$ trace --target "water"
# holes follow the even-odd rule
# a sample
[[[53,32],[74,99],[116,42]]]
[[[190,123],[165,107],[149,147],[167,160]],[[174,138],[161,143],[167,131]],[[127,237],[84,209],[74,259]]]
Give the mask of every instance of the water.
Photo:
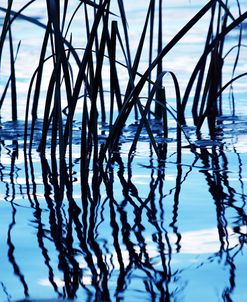
[[[233,301],[245,301],[246,297],[245,285],[246,259],[246,199],[245,188],[247,173],[244,163],[247,159],[246,153],[241,151],[241,145],[228,145],[198,149],[198,159],[185,149],[181,166],[176,166],[176,154],[170,153],[164,166],[160,166],[155,159],[143,155],[144,150],[148,155],[148,143],[143,142],[131,165],[127,167],[124,149],[120,156],[116,155],[116,160],[111,172],[105,175],[98,192],[96,188],[89,194],[91,202],[87,204],[80,194],[79,163],[73,164],[73,195],[67,187],[68,195],[61,204],[55,201],[56,185],[45,171],[41,174],[41,163],[39,157],[33,157],[31,162],[27,161],[27,170],[21,151],[17,159],[12,142],[6,140],[1,146],[1,251],[0,296],[1,301],[14,301],[28,295],[32,298],[52,299],[58,297],[75,297],[77,301],[102,301],[110,296],[111,300],[136,301],[141,298],[147,301],[154,301],[169,297],[171,301],[224,301],[228,295]]]
[[[247,226],[246,215],[246,190],[247,172],[245,163],[247,159],[246,146],[246,87],[241,80],[234,88],[237,100],[236,117],[229,117],[230,106],[221,118],[222,124],[221,140],[211,141],[206,133],[201,140],[195,139],[192,121],[186,130],[196,148],[193,154],[188,147],[188,142],[183,139],[182,160],[178,165],[174,121],[169,121],[170,126],[166,160],[162,162],[158,161],[145,132],[142,135],[132,161],[128,161],[128,151],[136,129],[135,123],[129,124],[109,169],[99,180],[95,180],[92,169],[89,176],[89,186],[86,198],[81,192],[80,151],[79,139],[76,134],[73,149],[72,176],[73,182],[67,182],[63,202],[58,201],[59,188],[56,182],[56,172],[49,159],[42,158],[34,151],[31,158],[23,154],[23,123],[21,117],[18,122],[8,122],[8,104],[2,109],[0,156],[0,301],[53,301],[65,299],[76,301],[172,301],[186,302],[201,301],[226,301],[247,302],[246,279],[247,260],[246,255]],[[199,55],[202,46],[201,42],[207,20],[204,20],[178,50],[167,58],[167,68],[177,72],[181,85],[186,83],[192,64],[196,59],[191,54]],[[23,47],[18,64],[19,106],[22,117],[27,86],[34,67],[25,65],[25,58],[31,54],[36,58],[40,32],[27,31],[25,22],[20,21],[16,33],[16,41],[23,39]],[[168,1],[167,7],[167,40],[203,5],[204,1],[178,1],[174,4]],[[145,10],[141,1],[126,1],[126,10],[132,22],[142,22]],[[42,21],[46,18],[40,1],[36,1],[33,10],[28,12]],[[38,122],[34,150],[40,137],[41,126]],[[80,124],[77,120],[74,128],[79,130]],[[169,102],[174,102],[172,89]],[[225,77],[230,77],[231,71],[230,67]],[[102,125],[102,140],[106,128]],[[28,39],[22,38],[24,29]],[[188,56],[186,51],[190,48],[194,47]],[[23,1],[16,1],[16,5],[22,5]],[[140,68],[145,69],[145,59]],[[244,70],[245,66],[240,64],[239,69]],[[179,22],[170,22],[176,17]],[[44,83],[43,94],[48,83]],[[232,37],[229,43],[236,39]]]

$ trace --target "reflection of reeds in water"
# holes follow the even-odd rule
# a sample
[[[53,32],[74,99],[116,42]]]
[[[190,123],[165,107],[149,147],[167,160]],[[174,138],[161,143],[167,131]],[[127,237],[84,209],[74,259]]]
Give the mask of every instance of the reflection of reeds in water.
[[[178,165],[173,185],[167,191],[166,176],[166,167],[161,164],[156,167],[151,156],[149,164],[150,168],[145,168],[145,172],[150,171],[148,185],[145,183],[145,196],[136,182],[135,174],[130,161],[127,167],[119,153],[115,153],[108,173],[102,172],[100,179],[91,178],[92,182],[88,183],[87,194],[83,194],[80,199],[75,193],[79,180],[73,182],[69,180],[69,173],[65,175],[65,200],[61,202],[58,181],[58,174],[45,158],[41,158],[45,205],[40,205],[32,160],[26,161],[26,193],[33,211],[32,225],[30,229],[36,228],[37,243],[43,258],[43,263],[47,268],[47,281],[59,297],[76,298],[82,292],[89,300],[103,301],[120,300],[136,290],[144,291],[149,300],[162,298],[168,301],[181,296],[186,288],[186,281],[183,277],[183,272],[188,268],[174,269],[174,259],[177,254],[186,252],[195,253],[193,246],[196,242],[183,242],[190,236],[179,229],[180,221],[179,211],[181,195],[191,173],[200,166],[200,173],[204,175],[215,206],[217,225],[218,243],[202,252],[212,254],[199,265],[203,266],[218,259],[224,261],[224,269],[228,271],[229,284],[225,284],[221,289],[223,297],[230,299],[237,282],[236,277],[237,257],[242,250],[246,241],[246,234],[243,228],[247,224],[245,209],[245,193],[237,191],[231,186],[228,171],[228,160],[223,148],[212,147],[212,149],[198,148],[194,162],[189,166]],[[19,171],[15,164],[16,154],[9,152],[11,163],[8,182],[2,165],[1,177],[6,183],[6,200],[12,204],[13,214],[8,230],[8,253],[9,261],[13,268],[23,287],[23,293],[28,296],[30,287],[25,277],[26,271],[21,269],[22,265],[15,258],[15,250],[19,251],[11,235],[15,232],[15,217],[18,212],[18,204],[14,204]],[[236,157],[239,162],[239,187],[243,189],[241,155],[236,152]],[[173,200],[173,215],[169,216],[166,212],[169,199]],[[234,211],[235,221],[230,221],[227,211]],[[63,274],[61,283],[55,275],[57,269]],[[52,245],[57,250],[55,265]],[[77,165],[73,165],[72,174],[76,177],[78,172],[73,172]],[[138,281],[138,289],[131,285]],[[194,236],[190,235],[193,241],[198,237]]]

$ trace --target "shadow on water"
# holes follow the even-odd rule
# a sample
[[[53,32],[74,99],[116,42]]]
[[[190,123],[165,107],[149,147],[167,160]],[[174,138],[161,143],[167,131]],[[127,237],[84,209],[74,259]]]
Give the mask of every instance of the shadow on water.
[[[181,159],[181,153],[167,154],[167,159],[159,162],[154,158],[150,147],[149,163],[145,162],[146,166],[137,168],[134,155],[129,161],[121,154],[121,148],[115,152],[107,171],[89,171],[86,193],[81,191],[86,187],[81,184],[78,169],[79,160],[75,160],[70,168],[64,172],[65,186],[63,199],[61,199],[61,191],[57,167],[44,157],[40,158],[42,182],[36,172],[37,159],[34,163],[31,156],[25,156],[22,168],[18,167],[18,145],[15,140],[8,146],[1,144],[1,158],[5,159],[0,168],[2,187],[5,191],[3,202],[9,205],[11,213],[6,238],[8,260],[17,280],[17,292],[8,284],[8,278],[1,277],[1,285],[5,301],[15,301],[15,298],[43,298],[42,293],[36,294],[37,280],[30,280],[30,268],[25,267],[18,251],[19,241],[16,242],[15,229],[22,218],[18,214],[22,206],[19,197],[29,202],[27,208],[32,208],[32,217],[28,218],[28,232],[35,232],[33,241],[26,241],[27,249],[34,244],[38,247],[33,256],[39,261],[39,267],[44,267],[47,274],[44,282],[49,288],[49,296],[61,299],[80,300],[82,296],[84,301],[122,301],[130,297],[134,302],[141,297],[147,301],[179,301],[186,294],[190,279],[184,275],[187,270],[196,270],[211,263],[220,263],[228,278],[225,284],[220,288],[222,301],[235,301],[232,297],[238,279],[236,270],[239,255],[244,252],[246,240],[246,198],[242,173],[243,165],[241,154],[234,150],[233,154],[238,163],[238,186],[232,187],[228,159],[223,146],[197,147],[195,152],[190,155],[191,164],[185,165]],[[176,265],[177,257],[184,255],[184,245],[189,244],[193,246],[193,242],[185,243],[186,235],[181,222],[183,218],[180,213],[186,198],[183,193],[183,188],[189,185],[191,175],[196,172],[203,176],[215,208],[217,237],[214,251],[206,252],[206,256],[196,264]],[[169,170],[172,166],[174,174],[173,182],[169,184]],[[23,171],[26,179],[22,184],[17,184]],[[142,178],[138,181],[138,173],[143,173]],[[170,158],[175,154],[175,165]],[[195,237],[203,242],[208,239]],[[165,154],[166,146],[162,146]],[[193,191],[193,186],[188,187]]]

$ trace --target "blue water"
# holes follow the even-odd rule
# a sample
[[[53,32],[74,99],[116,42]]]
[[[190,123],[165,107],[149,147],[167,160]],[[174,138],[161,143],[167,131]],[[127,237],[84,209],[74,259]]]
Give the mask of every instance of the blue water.
[[[229,295],[230,301],[245,301],[246,297],[245,285],[246,257],[246,202],[245,185],[247,178],[247,172],[244,163],[247,159],[246,154],[227,145],[221,149],[217,147],[205,149],[198,149],[198,159],[185,149],[181,166],[176,165],[176,155],[171,152],[163,166],[159,164],[154,156],[143,156],[143,150],[148,153],[150,145],[144,141],[128,169],[124,152],[119,157],[123,162],[115,162],[111,172],[106,175],[93,199],[92,185],[86,202],[81,195],[78,163],[73,165],[74,179],[72,197],[67,196],[60,205],[54,194],[56,187],[43,171],[43,180],[41,175],[40,158],[34,156],[32,163],[27,160],[28,172],[24,168],[24,159],[21,153],[16,159],[11,147],[1,145],[1,242],[0,301],[14,301],[27,295],[34,298],[50,299],[60,297],[69,297],[79,301],[103,301],[106,296],[113,301],[136,301],[141,298],[147,301],[158,301],[165,297],[171,301],[225,301]],[[34,171],[31,175],[31,164]]]
[[[25,155],[23,151],[23,124],[26,95],[29,81],[35,64],[26,64],[26,57],[38,58],[38,47],[43,30],[32,31],[25,22],[19,21],[15,34],[15,43],[22,39],[22,47],[17,64],[20,122],[9,122],[9,104],[5,102],[1,112],[3,118],[0,133],[0,301],[54,301],[66,299],[70,301],[135,301],[209,302],[243,302],[247,301],[246,281],[247,257],[246,183],[247,175],[246,86],[244,79],[235,85],[237,103],[235,118],[228,117],[232,110],[226,93],[221,140],[212,142],[207,134],[197,141],[191,119],[186,130],[196,151],[189,150],[187,140],[183,138],[180,164],[177,157],[176,130],[174,121],[170,120],[166,159],[159,162],[151,146],[146,131],[142,134],[132,160],[128,161],[128,153],[136,128],[133,123],[128,124],[119,148],[106,172],[101,174],[102,179],[95,180],[96,171],[90,170],[87,195],[82,195],[80,168],[79,121],[75,122],[72,169],[72,182],[67,181],[62,202],[58,197],[59,191],[55,170],[49,158],[41,158],[35,150],[41,134],[41,126],[38,122],[32,157]],[[206,17],[177,50],[167,57],[166,67],[177,73],[181,89],[186,85],[191,68],[201,50],[207,22]],[[205,1],[182,1],[167,1],[167,31],[164,39],[169,40],[185,22],[201,8]],[[146,9],[141,1],[125,1],[126,11],[130,19],[129,29],[133,40],[138,36]],[[41,21],[45,20],[43,2],[37,0],[27,13]],[[8,73],[6,67],[8,63],[6,58],[0,81],[2,87]],[[173,85],[168,83],[169,103],[174,104]],[[243,50],[239,72],[247,69],[243,62],[247,55]],[[147,62],[145,56],[139,70],[145,70]],[[80,35],[75,23],[75,41]],[[47,81],[41,89],[44,96],[47,86]],[[231,76],[231,67],[226,71],[226,78]],[[227,43],[234,43],[236,37],[232,36]],[[22,5],[24,1],[15,1],[16,7]],[[102,139],[106,128],[102,127]],[[123,86],[127,79],[123,76]]]

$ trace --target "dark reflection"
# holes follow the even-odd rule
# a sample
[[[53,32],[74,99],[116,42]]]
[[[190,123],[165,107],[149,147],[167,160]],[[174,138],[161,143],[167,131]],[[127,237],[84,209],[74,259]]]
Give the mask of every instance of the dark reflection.
[[[52,173],[47,162],[46,159],[42,158],[42,173],[45,191],[45,197],[49,211],[49,219],[50,229],[45,231],[49,236],[49,240],[52,240],[59,254],[58,257],[58,268],[63,272],[64,278],[64,284],[65,282],[63,297],[74,298],[79,285],[79,267],[73,256],[74,256],[75,252],[72,247],[73,239],[70,232],[71,228],[70,221],[64,221],[64,218],[62,206],[62,202],[59,198],[60,196],[59,192],[59,188],[57,179],[54,179],[58,174],[56,170],[53,170],[57,167],[53,164],[53,168]],[[57,289],[56,283],[53,279],[53,274],[51,270],[50,273],[49,280],[51,279],[53,286]],[[52,188],[50,182],[52,183],[54,190],[54,201],[51,197],[52,192]],[[64,231],[67,227],[67,236],[64,236]],[[41,236],[43,234],[36,234]]]
[[[12,233],[16,224],[16,213],[17,211],[14,202],[16,194],[15,187],[15,178],[18,178],[18,175],[16,171],[15,162],[18,155],[18,141],[12,141],[11,149],[6,147],[7,153],[10,157],[10,165],[8,175],[9,173],[9,183],[5,181],[6,187],[6,195],[4,199],[7,202],[11,205],[12,211],[11,223],[9,225],[7,234],[8,256],[9,261],[13,267],[14,273],[19,279],[23,289],[25,297],[29,297],[29,292],[28,285],[25,280],[25,278],[23,274],[15,257],[15,247],[14,243],[12,239]],[[1,166],[1,178],[4,182],[5,175],[4,170],[4,166]]]
[[[183,232],[180,222],[180,208],[184,197],[182,193],[190,175],[195,169],[204,176],[215,208],[217,228],[220,245],[219,250],[208,257],[208,263],[219,260],[227,273],[228,282],[221,290],[222,301],[233,301],[232,295],[236,286],[236,260],[246,243],[246,228],[247,223],[245,210],[246,200],[242,171],[243,165],[240,154],[235,150],[234,154],[238,161],[238,174],[239,190],[231,185],[228,159],[223,146],[201,147],[196,149],[190,165],[183,165],[182,148],[178,149],[176,153],[169,155],[165,145],[163,147],[165,159],[157,163],[153,156],[151,147],[144,170],[147,183],[139,188],[134,155],[125,163],[120,147],[115,152],[106,170],[102,170],[95,164],[93,172],[89,170],[81,179],[81,189],[78,190],[80,173],[79,160],[70,160],[61,180],[59,162],[49,161],[44,157],[40,158],[42,178],[42,204],[40,197],[40,189],[37,184],[38,175],[31,156],[24,156],[25,188],[21,187],[18,192],[28,200],[32,211],[31,225],[35,228],[38,248],[47,272],[47,279],[55,295],[60,299],[74,299],[86,301],[121,301],[132,294],[135,301],[145,294],[145,299],[152,301],[178,301],[186,292],[189,282],[184,276],[184,272],[190,268],[174,266],[174,257],[183,251]],[[6,152],[11,160],[8,173],[5,166],[1,163],[0,176],[5,186],[5,201],[11,205],[12,215],[7,234],[8,259],[23,289],[23,298],[30,296],[35,298],[25,276],[28,272],[21,270],[21,263],[17,263],[13,235],[15,231],[18,206],[15,202],[18,173],[16,162],[18,151],[17,147]],[[174,162],[174,182],[168,186],[168,179],[171,162]],[[2,287],[8,301],[12,300],[5,283],[2,279]],[[230,243],[230,232],[234,233],[238,241],[233,247]],[[234,221],[229,220],[228,210],[235,211]],[[202,261],[195,269],[207,265],[207,261]],[[63,275],[59,283],[57,271]],[[169,201],[173,203],[167,214]],[[171,160],[170,156],[176,159]]]
[[[6,297],[8,302],[12,300],[12,298],[8,291],[8,290],[2,281],[1,283],[0,281],[0,284],[4,293],[5,293]]]
[[[229,302],[233,301],[231,297],[235,287],[236,267],[234,263],[234,259],[243,248],[243,238],[238,235],[239,242],[238,246],[234,248],[229,246],[229,234],[228,221],[226,211],[230,208],[234,209],[238,215],[233,224],[238,225],[232,229],[236,234],[240,234],[238,232],[242,227],[247,225],[246,215],[244,207],[246,202],[245,200],[247,196],[243,192],[243,185],[241,173],[242,169],[242,162],[240,156],[236,152],[239,163],[239,179],[241,184],[242,194],[241,193],[243,204],[241,208],[235,204],[237,201],[235,195],[238,194],[233,187],[231,187],[228,177],[229,172],[228,167],[228,160],[222,146],[218,147],[219,148],[213,147],[210,151],[201,147],[199,155],[206,169],[200,172],[204,174],[209,187],[209,190],[214,200],[216,209],[218,234],[221,245],[219,252],[217,254],[218,257],[224,259],[225,265],[228,269],[229,273],[229,285],[224,290],[222,294],[223,300]],[[246,233],[242,235],[246,238]]]
[[[54,274],[53,269],[50,263],[50,261],[49,252],[45,246],[44,238],[51,240],[50,239],[46,234],[46,231],[43,226],[42,219],[42,212],[36,193],[36,187],[34,169],[32,159],[30,155],[27,159],[26,155],[25,160],[25,172],[26,178],[27,194],[30,204],[35,210],[33,216],[34,214],[34,221],[36,225],[37,231],[37,237],[38,245],[41,250],[42,254],[44,258],[44,263],[48,269],[48,278],[54,290],[58,295],[58,296],[62,296],[62,294],[58,291],[58,287],[54,279]],[[29,167],[30,169],[30,177],[29,174]],[[45,193],[46,191],[46,185],[45,187]],[[44,170],[45,172],[45,167]]]
[[[128,252],[129,264],[124,268],[122,257],[117,240],[113,240],[117,243],[116,249],[120,265],[120,271],[116,296],[120,298],[120,294],[126,290],[128,285],[132,281],[129,279],[136,269],[142,271],[145,288],[150,295],[150,299],[154,300],[157,295],[157,291],[164,301],[169,301],[169,282],[171,278],[171,271],[169,265],[169,261],[171,256],[171,252],[167,231],[160,226],[158,222],[157,213],[155,203],[155,191],[158,187],[162,197],[162,183],[164,178],[158,169],[159,178],[154,179],[153,175],[155,170],[151,170],[150,193],[143,202],[136,187],[132,181],[132,171],[129,165],[127,180],[124,176],[125,168],[119,153],[116,153],[113,159],[119,166],[118,175],[120,181],[123,189],[122,191],[124,198],[118,208],[122,229],[122,240]],[[157,270],[152,263],[152,258],[147,249],[148,243],[146,242],[144,233],[145,228],[141,220],[146,218],[154,228],[153,241],[158,247],[162,270]],[[128,210],[126,208],[129,203],[133,209],[134,217],[134,221],[128,220]],[[113,205],[118,203],[112,199],[111,216],[114,222],[116,214],[113,210]],[[113,189],[107,195],[113,199]],[[135,236],[136,244],[131,240],[132,234]],[[107,182],[112,185],[115,181]],[[114,231],[118,231],[118,229],[113,228]],[[149,165],[152,166],[152,159]],[[106,186],[110,189],[112,186]],[[145,218],[143,212],[146,212]],[[118,234],[115,233],[115,239]]]

